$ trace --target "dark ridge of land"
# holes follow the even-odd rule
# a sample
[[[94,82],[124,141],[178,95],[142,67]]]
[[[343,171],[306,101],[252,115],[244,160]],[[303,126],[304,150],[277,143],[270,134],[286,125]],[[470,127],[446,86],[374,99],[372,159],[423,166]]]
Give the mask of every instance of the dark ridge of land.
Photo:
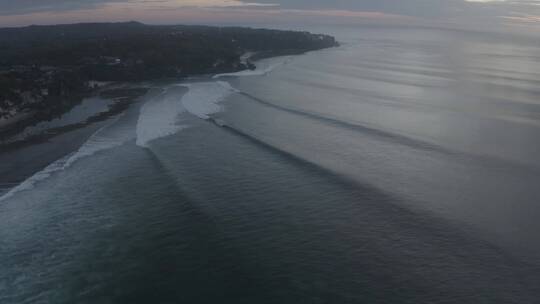
[[[117,82],[140,81],[219,73],[226,73],[255,68],[254,63],[241,57],[248,52],[259,54],[257,58],[297,54],[337,46],[336,40],[332,36],[304,32],[246,28],[173,25],[147,25],[135,22],[121,23],[93,23],[0,29],[0,123],[3,118],[5,123],[0,125],[0,139],[28,125],[58,117],[80,102],[84,97],[93,94],[93,90],[103,82]],[[14,118],[25,113],[25,119],[7,124],[5,120]]]

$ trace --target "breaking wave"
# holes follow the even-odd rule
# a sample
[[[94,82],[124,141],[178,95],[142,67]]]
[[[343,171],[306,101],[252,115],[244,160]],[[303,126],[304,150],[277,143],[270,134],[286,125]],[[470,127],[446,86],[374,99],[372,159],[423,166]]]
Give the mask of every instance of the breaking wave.
[[[292,60],[293,56],[288,56],[284,57],[280,57],[272,59],[266,61],[262,61],[257,64],[257,68],[254,70],[246,70],[238,72],[230,73],[217,74],[212,78],[217,79],[224,77],[235,77],[258,76],[264,76],[270,73],[277,68],[284,65],[288,64]]]
[[[214,81],[212,82],[198,82],[174,85],[163,89],[162,93],[146,102],[141,108],[135,131],[119,128],[115,131],[109,130],[110,126],[116,122],[121,116],[117,117],[96,132],[76,151],[54,162],[10,190],[0,197],[0,201],[4,201],[20,192],[33,189],[38,183],[48,178],[55,173],[66,169],[80,159],[91,156],[99,152],[117,147],[135,138],[137,146],[146,147],[153,140],[174,134],[188,127],[180,123],[180,114],[188,113],[205,120],[211,119],[210,115],[220,112],[224,108],[219,104],[232,94],[242,93],[224,81]],[[268,74],[278,67],[288,63],[293,58],[289,56],[260,62],[257,70],[215,75],[214,79],[230,76],[259,76]]]
[[[195,116],[205,120],[210,119],[210,115],[222,111],[222,107],[220,103],[233,93],[240,93],[227,82],[223,81],[214,81],[212,82],[196,82],[174,85],[164,89],[162,94],[148,101],[142,106],[136,130],[137,137],[136,144],[141,147],[147,147],[150,142],[156,139],[162,138],[176,133],[187,127],[180,122],[180,114],[187,112]],[[222,77],[261,76],[268,74],[277,68],[288,63],[292,60],[293,56],[285,56],[259,61],[256,70],[248,70],[235,73],[216,74],[212,79],[218,79]],[[187,92],[179,88],[187,88]]]
[[[224,100],[230,95],[237,91],[225,82],[207,82],[205,83],[195,83],[183,85],[189,89],[189,90],[182,99],[182,104],[188,112],[202,119],[206,120],[210,118],[209,115],[217,113],[221,111],[222,107],[219,103]]]
[[[179,114],[185,111],[180,102],[184,90],[165,88],[161,94],[146,102],[141,108],[136,130],[136,145],[143,147],[147,147],[148,143],[152,140],[174,134],[183,128],[183,127],[178,124],[178,118]]]
[[[219,103],[226,99],[230,94],[237,92],[228,83],[220,81],[215,82],[206,82],[182,84],[176,85],[165,89],[161,95],[149,101],[142,107],[137,125],[137,145],[146,148],[151,141],[174,134],[188,126],[181,125],[180,114],[186,112],[205,120],[209,119],[209,115],[217,113],[221,111],[222,107]]]
[[[99,152],[120,146],[133,138],[126,130],[122,128],[109,132],[109,127],[115,123],[122,116],[120,115],[107,124],[92,135],[77,151],[66,156],[52,163],[42,170],[36,173],[0,197],[0,202],[9,199],[19,192],[31,190],[35,188],[36,184],[50,177],[55,173],[62,171],[68,168],[80,159],[93,155]]]

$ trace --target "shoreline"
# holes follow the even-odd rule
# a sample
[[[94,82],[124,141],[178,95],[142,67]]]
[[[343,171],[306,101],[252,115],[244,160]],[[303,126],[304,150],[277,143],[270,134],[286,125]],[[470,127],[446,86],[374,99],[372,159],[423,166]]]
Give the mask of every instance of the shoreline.
[[[68,99],[79,100],[76,102],[72,102],[70,107],[66,107],[63,113],[58,116],[58,113],[51,114],[44,116],[36,112],[24,112],[16,113],[10,117],[0,119],[0,156],[5,149],[12,149],[12,146],[23,145],[27,142],[36,141],[43,141],[48,139],[59,133],[70,131],[72,126],[74,129],[82,127],[87,123],[92,122],[84,122],[60,128],[51,129],[49,134],[44,134],[37,136],[33,136],[22,141],[17,141],[17,145],[6,142],[20,134],[26,129],[40,123],[50,121],[58,117],[62,117],[72,109],[78,106],[87,98],[99,96],[113,99],[120,98],[130,98],[134,96],[116,96],[115,92],[125,90],[121,88],[114,88],[115,85],[132,85],[138,82],[109,82],[105,87],[96,87],[89,92],[73,95]],[[245,62],[248,69],[236,69],[223,74],[233,74],[248,71],[254,71],[258,68],[255,62],[265,59],[276,58],[282,56],[291,55],[302,55],[306,51],[296,50],[286,50],[285,53],[281,51],[249,52],[243,55],[241,59]],[[221,74],[198,74],[197,73],[181,78],[166,78],[149,80],[150,83],[164,81],[184,81],[192,79],[211,79]]]
[[[90,124],[84,127],[60,134],[44,142],[36,142],[7,151],[0,154],[2,161],[0,165],[0,196],[5,194],[35,174],[41,171],[54,162],[74,152],[78,149],[96,132],[107,123],[107,120],[101,122]]]
[[[46,123],[51,121],[39,120],[35,121],[22,127],[15,133],[4,140],[0,140],[0,155],[6,152],[33,144],[45,142],[61,134],[83,128],[91,124],[106,120],[121,113],[129,107],[129,106],[147,93],[149,89],[141,87],[142,88],[124,89],[114,89],[102,91],[98,94],[91,97],[98,97],[113,101],[106,112],[99,112],[93,115],[87,117],[83,120],[79,122],[73,123],[58,127],[52,127],[44,130],[40,133],[30,135],[19,140],[11,140],[23,132],[27,129],[40,123]],[[59,117],[61,118],[69,112],[68,110]],[[77,106],[82,104],[83,100]]]
[[[74,152],[82,146],[89,138],[109,121],[128,110],[132,106],[141,101],[152,91],[152,87],[157,83],[167,84],[176,81],[215,81],[216,74],[200,74],[181,79],[161,79],[137,85],[133,83],[124,83],[128,88],[116,87],[112,84],[110,88],[102,88],[96,91],[94,96],[115,100],[107,112],[101,112],[87,117],[82,121],[64,126],[49,129],[39,134],[30,136],[20,141],[0,145],[0,197],[19,185],[54,162]],[[262,60],[283,57],[281,53],[267,53],[253,60],[255,54],[248,59],[255,65],[255,69],[241,70],[235,73],[252,72],[266,68],[256,64]],[[297,55],[307,53],[303,52]],[[295,56],[290,54],[286,56]]]
[[[109,122],[114,119],[134,105],[141,101],[150,89],[144,89],[144,93],[140,87],[136,95],[134,90],[130,96],[126,96],[124,92],[111,90],[111,93],[124,93],[112,99],[112,95],[107,97],[116,101],[111,106],[108,111],[89,116],[84,121],[60,127],[48,129],[43,132],[12,143],[0,145],[0,197],[19,185],[54,162],[67,156],[76,151],[96,132]]]

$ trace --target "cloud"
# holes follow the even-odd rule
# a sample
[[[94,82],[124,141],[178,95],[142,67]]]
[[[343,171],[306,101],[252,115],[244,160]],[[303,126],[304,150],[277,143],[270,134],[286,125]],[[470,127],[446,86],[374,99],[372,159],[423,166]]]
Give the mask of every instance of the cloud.
[[[398,15],[431,18],[470,18],[468,19],[509,16],[515,13],[540,15],[540,0],[258,0],[258,2],[279,4],[282,8],[291,9],[310,9],[319,10],[323,9],[338,10],[346,10],[376,12]]]
[[[133,7],[144,7],[155,6],[175,8],[190,7],[253,7],[272,6],[287,9],[304,9],[319,10],[323,9],[340,10],[349,10],[375,12],[414,16],[424,16],[434,17],[450,15],[474,13],[486,13],[478,10],[495,8],[500,9],[518,8],[526,6],[540,6],[540,1],[536,0],[252,0],[127,0],[0,0],[0,15],[9,15],[36,12],[57,11],[89,9],[115,3]]]
[[[435,22],[449,20],[455,23],[459,23],[465,20],[486,24],[495,20],[503,22],[536,22],[535,16],[540,15],[540,0],[0,0],[0,23],[8,17],[12,20],[17,16],[26,15],[28,21],[31,14],[47,14],[59,17],[58,22],[63,22],[61,16],[68,12],[87,11],[88,15],[84,20],[88,20],[93,16],[95,20],[107,20],[102,14],[115,14],[114,20],[118,20],[120,15],[126,18],[137,18],[144,17],[145,12],[150,15],[149,11],[187,11],[194,15],[194,9],[232,9],[238,12],[247,8],[253,11],[249,14],[255,15],[257,10],[262,11],[292,15],[318,15],[330,17],[335,14],[335,19],[345,16],[350,19],[381,15],[388,16],[401,16],[426,19]],[[220,11],[215,18],[219,20]]]
[[[273,3],[265,3],[249,2],[238,0],[132,0],[129,2],[133,5],[150,6],[154,6],[178,8],[190,7],[191,8],[195,7],[202,8],[211,7],[215,8],[228,7],[274,7],[280,5]]]
[[[74,2],[75,2],[75,6],[82,7],[80,6],[92,7],[97,3],[110,2],[106,0],[75,1],[61,0],[43,0],[41,1],[23,0],[12,1],[8,0],[2,0],[0,3],[0,12],[5,13],[13,13],[33,11],[44,10],[59,9],[65,7],[73,6]]]
[[[174,8],[191,7],[271,7],[279,4],[269,3],[260,3],[237,0],[0,0],[0,15],[12,15],[33,13],[40,12],[52,12],[76,10],[93,9],[113,4],[121,4],[135,8],[138,7],[149,7],[154,6]]]
[[[98,6],[110,3],[122,1],[130,1],[128,0],[0,0],[0,15],[10,15],[32,13],[37,12],[56,11],[60,11],[84,9],[95,8]]]

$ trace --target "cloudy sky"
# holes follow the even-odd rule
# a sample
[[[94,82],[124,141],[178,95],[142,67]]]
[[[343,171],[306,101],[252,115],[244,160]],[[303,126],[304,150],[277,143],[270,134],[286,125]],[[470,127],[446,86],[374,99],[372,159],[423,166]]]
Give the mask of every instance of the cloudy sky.
[[[540,0],[0,0],[0,26],[17,26],[21,25],[84,22],[97,21],[119,21],[136,20],[149,23],[208,23],[212,24],[289,23],[316,22],[325,23],[340,23],[375,22],[388,23],[415,22],[425,24],[469,24],[473,26],[488,26],[504,24],[533,26],[540,25]]]

